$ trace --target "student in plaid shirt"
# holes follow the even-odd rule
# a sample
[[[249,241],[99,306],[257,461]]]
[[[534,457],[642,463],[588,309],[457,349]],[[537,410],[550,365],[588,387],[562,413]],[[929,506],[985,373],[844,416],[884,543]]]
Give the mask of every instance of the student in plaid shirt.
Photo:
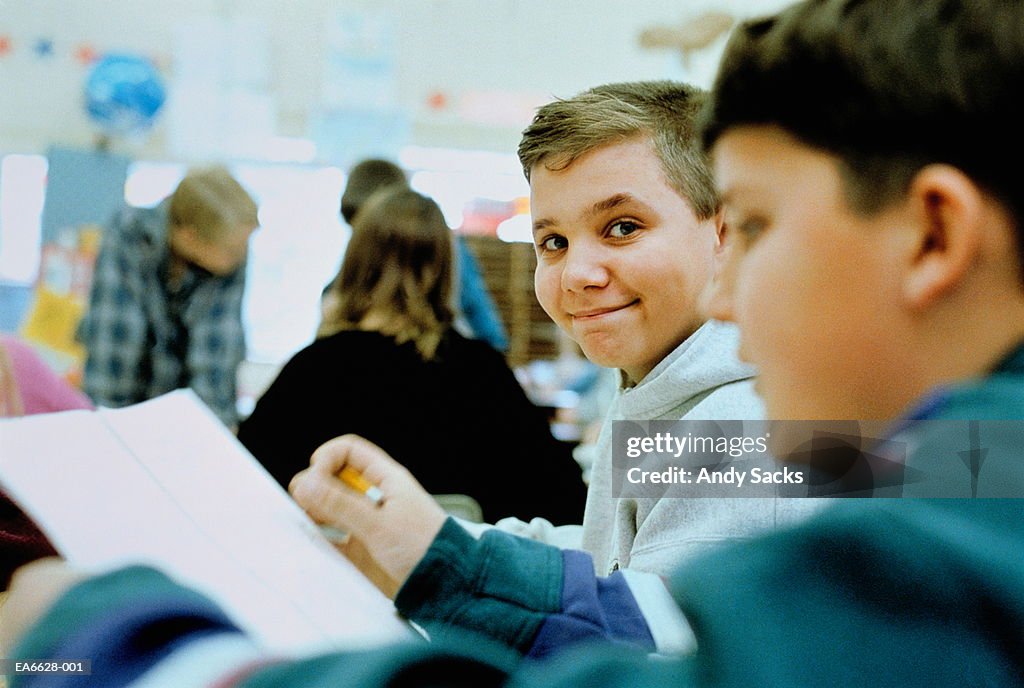
[[[140,402],[177,388],[191,387],[230,428],[237,424],[235,374],[246,350],[240,313],[249,236],[258,224],[256,205],[250,196],[225,169],[219,167],[190,171],[170,197],[153,209],[122,209],[105,233],[94,274],[89,310],[78,333],[87,350],[83,389],[98,405],[116,407]]]

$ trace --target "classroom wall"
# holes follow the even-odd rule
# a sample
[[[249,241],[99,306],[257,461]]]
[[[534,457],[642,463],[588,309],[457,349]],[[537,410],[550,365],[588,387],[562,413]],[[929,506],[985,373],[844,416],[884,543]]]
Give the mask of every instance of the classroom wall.
[[[254,239],[247,311],[251,354],[260,360],[281,361],[311,337],[318,316],[317,297],[337,265],[345,243],[337,215],[338,188],[316,199],[306,176],[323,171],[340,190],[342,171],[358,158],[373,154],[399,159],[414,172],[415,187],[437,198],[453,228],[463,227],[463,212],[476,198],[506,204],[525,193],[525,184],[513,154],[535,105],[609,81],[672,78],[709,86],[725,39],[685,59],[676,50],[644,50],[638,43],[639,32],[654,26],[676,26],[713,8],[744,17],[777,9],[791,0],[690,0],[686,2],[585,0],[0,0],[0,156],[17,153],[90,152],[100,131],[84,112],[83,87],[96,55],[118,52],[151,58],[168,86],[168,101],[151,131],[113,140],[110,153],[117,159],[183,164],[213,160],[254,168],[270,161],[302,163],[244,180],[261,200],[262,232]],[[0,206],[0,331],[16,329],[26,309],[39,260],[40,229],[30,211],[5,215]],[[85,209],[80,198],[98,194],[95,182],[67,194],[72,212]],[[502,156],[465,155],[451,163],[434,148],[500,152]],[[28,205],[27,195],[6,186],[8,205]],[[94,201],[119,203],[117,189]],[[408,144],[428,147],[413,161]],[[57,231],[80,220],[50,222]],[[50,192],[62,185],[50,169]],[[17,175],[0,173],[0,187]],[[110,213],[102,210],[89,220],[99,222]],[[33,252],[11,248],[33,242]]]
[[[133,155],[184,159],[222,156],[224,140],[330,135],[333,114],[362,105],[399,114],[399,128],[411,143],[510,151],[532,106],[555,95],[567,95],[600,82],[644,78],[676,78],[708,85],[723,41],[685,63],[676,52],[641,50],[636,35],[649,25],[678,23],[712,7],[745,16],[779,8],[787,0],[692,0],[688,2],[624,2],[604,0],[173,0],[4,0],[0,12],[0,151],[41,152],[54,143],[72,146],[92,146],[97,131],[83,112],[81,90],[88,71],[87,54],[120,51],[152,57],[169,82],[172,98],[152,134],[115,144]],[[360,54],[359,39],[344,34],[360,21],[372,24],[365,47],[381,69],[357,65],[357,79],[369,76],[368,83],[352,83],[353,56]],[[234,152],[258,157],[257,147],[239,145]]]

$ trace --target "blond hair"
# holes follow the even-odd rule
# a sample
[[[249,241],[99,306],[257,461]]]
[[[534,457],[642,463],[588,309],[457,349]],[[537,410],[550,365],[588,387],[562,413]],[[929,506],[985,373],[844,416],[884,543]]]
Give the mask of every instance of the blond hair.
[[[399,345],[412,340],[424,360],[434,359],[439,343],[454,319],[451,304],[453,257],[453,237],[440,209],[434,201],[411,190],[399,187],[390,187],[373,194],[355,217],[352,234],[340,271],[327,292],[336,296],[334,303],[327,308],[317,335],[322,337],[344,330],[372,330],[393,337]]]
[[[643,137],[648,138],[661,162],[668,183],[690,203],[698,217],[705,219],[715,214],[720,206],[706,156],[701,146],[696,119],[706,100],[706,92],[688,85],[669,81],[643,81],[599,86],[567,99],[560,99],[540,107],[531,124],[524,131],[518,150],[519,158],[528,181],[532,169],[540,163],[550,170],[564,170],[578,158],[597,148]]]
[[[225,236],[241,230],[248,231],[258,226],[257,206],[253,199],[224,167],[215,166],[190,170],[182,180],[170,198],[169,217],[171,224],[179,226],[191,226],[204,241],[217,243]]]

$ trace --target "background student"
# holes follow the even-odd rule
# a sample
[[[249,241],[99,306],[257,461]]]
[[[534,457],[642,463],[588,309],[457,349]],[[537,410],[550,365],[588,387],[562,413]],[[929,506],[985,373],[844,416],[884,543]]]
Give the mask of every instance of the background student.
[[[581,518],[586,489],[568,446],[554,439],[542,411],[530,402],[501,355],[484,342],[464,338],[454,330],[450,296],[453,276],[452,234],[435,202],[398,184],[375,193],[354,217],[353,233],[339,273],[330,288],[327,310],[316,341],[290,359],[239,430],[238,438],[283,486],[308,465],[310,455],[322,442],[349,431],[374,439],[416,475],[431,494],[468,494],[480,504],[485,518],[542,515],[557,523],[575,523]]]
[[[455,265],[456,283],[453,289],[457,320],[456,324],[466,335],[486,341],[499,351],[505,352],[508,347],[508,337],[497,308],[483,279],[475,258],[461,235],[455,235]],[[341,213],[344,220],[351,226],[359,210],[376,191],[395,185],[407,187],[408,181],[404,171],[393,162],[381,159],[367,159],[358,163],[350,170],[341,201]]]
[[[216,167],[191,170],[170,196],[154,208],[124,208],[104,232],[92,284],[89,308],[78,332],[87,353],[82,387],[98,406],[119,407],[143,401],[178,388],[191,387],[229,428],[237,424],[236,373],[246,353],[241,311],[249,237],[258,225],[256,205],[250,196],[224,168]]]

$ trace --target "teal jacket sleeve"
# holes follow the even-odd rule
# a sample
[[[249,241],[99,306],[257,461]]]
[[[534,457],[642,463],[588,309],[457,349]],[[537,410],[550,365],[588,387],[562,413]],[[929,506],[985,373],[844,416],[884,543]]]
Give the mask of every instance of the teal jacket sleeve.
[[[647,663],[644,653],[621,647],[567,654],[539,665],[521,662],[517,654],[485,638],[464,636],[455,632],[433,642],[398,645],[357,652],[342,652],[302,659],[267,657],[251,642],[247,651],[217,652],[210,649],[249,640],[210,599],[178,585],[154,569],[134,567],[86,581],[67,592],[15,648],[13,660],[90,660],[89,674],[64,676],[50,673],[12,675],[10,688],[135,688],[161,686],[184,688],[349,688],[416,686],[483,688],[502,686],[565,686],[590,685],[625,686],[678,684],[681,666],[678,662]]]
[[[596,576],[590,556],[582,552],[561,549],[494,530],[486,532],[478,541],[450,518],[395,599],[398,611],[427,629],[433,637],[446,635],[452,627],[489,637],[531,658],[543,657],[582,642],[608,642],[635,646],[649,652],[656,648],[647,624],[624,576],[618,572],[604,579]]]
[[[118,687],[128,685],[165,659],[175,647],[217,634],[242,635],[240,629],[210,600],[198,593],[177,585],[164,575],[150,568],[132,567],[81,582],[67,592],[21,640],[12,653],[12,660],[30,662],[61,661],[75,663],[88,661],[87,675],[13,674],[10,688],[65,685]]]

